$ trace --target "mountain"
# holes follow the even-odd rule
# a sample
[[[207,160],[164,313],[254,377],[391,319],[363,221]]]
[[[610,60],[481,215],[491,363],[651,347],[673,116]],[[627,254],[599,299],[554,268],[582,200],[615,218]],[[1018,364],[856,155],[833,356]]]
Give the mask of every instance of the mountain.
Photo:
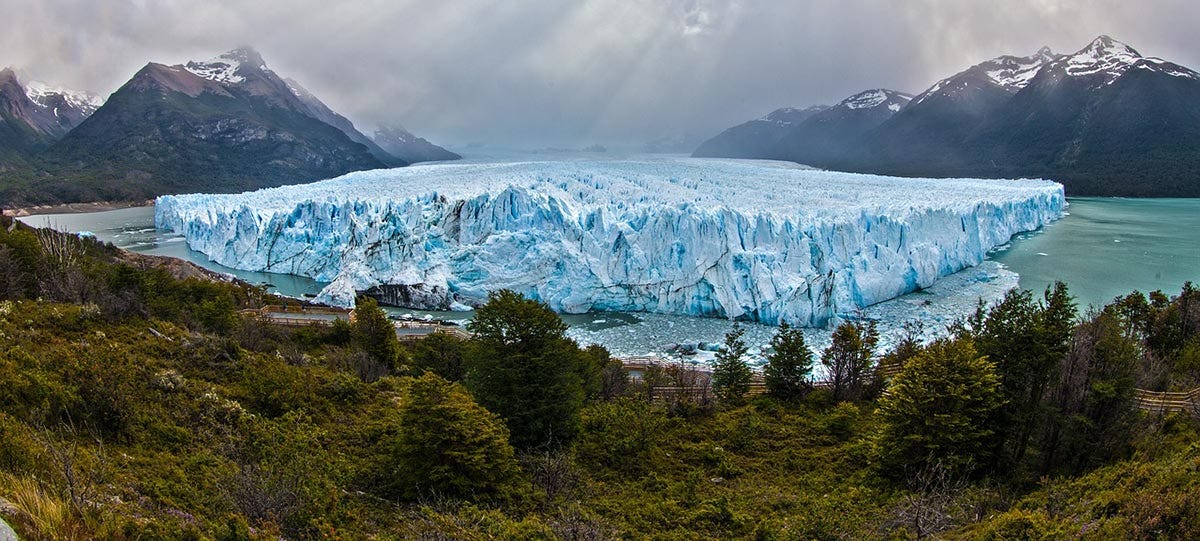
[[[1200,196],[1200,74],[1178,64],[1140,54],[1135,48],[1103,35],[1072,55],[1053,55],[1047,48],[1028,58],[1003,57],[972,68],[939,83],[913,100],[911,105],[869,135],[858,156],[841,166],[851,170],[914,176],[1043,177],[1061,181],[1071,195],[1140,196]]]
[[[842,163],[860,148],[865,134],[879,126],[902,110],[912,99],[911,95],[887,89],[872,89],[853,95],[834,106],[814,114],[789,130],[771,149],[766,157],[788,160],[821,167],[832,167]]]
[[[1145,57],[1130,46],[1103,35],[1078,52],[1046,64],[1012,99],[982,121],[974,134],[961,145],[967,154],[977,157],[972,171],[993,176],[1045,176],[1062,182],[1072,194],[1131,196],[1200,196],[1200,72],[1157,58]]]
[[[381,161],[391,166],[397,167],[423,160],[413,160],[396,153],[388,151],[380,147],[373,139],[358,131],[350,120],[331,109],[310,92],[293,79],[288,78],[283,81],[288,85],[289,89],[299,101],[301,105],[300,109],[310,116],[338,128],[353,141],[362,144],[367,147],[371,154]]]
[[[814,106],[805,108],[780,108],[764,117],[746,122],[725,130],[716,136],[704,142],[691,154],[695,157],[740,158],[768,158],[776,145],[790,130],[814,115],[828,108],[824,106]]]
[[[83,92],[71,91],[32,81],[23,84],[11,68],[0,70],[0,172],[7,164],[26,163],[32,153],[48,146],[80,123],[96,110],[102,102],[99,97]]]
[[[911,100],[909,104],[870,133],[861,150],[872,163],[889,163],[900,170],[929,168],[936,163],[941,167],[960,166],[964,158],[953,148],[972,133],[983,120],[999,109],[1030,82],[1043,66],[1063,57],[1044,47],[1032,55],[1024,57],[1003,56],[977,64],[937,83]]]
[[[387,152],[409,163],[433,161],[459,160],[461,156],[414,135],[403,128],[398,126],[382,126],[374,132],[374,142]]]
[[[347,121],[296,84],[290,84],[268,68],[256,51],[243,47],[210,60],[169,66],[150,62],[118,90],[97,110],[39,157],[47,175],[38,182],[36,194],[62,201],[147,198],[158,194],[203,191],[235,191],[318,180],[356,170],[382,168],[405,164],[372,144]]]
[[[98,109],[102,105],[104,100],[95,94],[56,87],[36,81],[29,81],[25,86],[27,95],[32,102],[43,111],[46,118],[50,120],[46,127],[46,132],[55,138],[60,137],[81,123]]]
[[[1045,47],[1030,56],[1002,56],[976,65],[940,81],[911,100],[902,94],[883,90],[867,91],[785,127],[772,126],[771,136],[764,136],[767,118],[734,127],[706,143],[694,155],[784,159],[825,168],[893,175],[925,177],[1043,177],[1062,182],[1070,195],[1200,197],[1200,73],[1160,58],[1144,56],[1131,46],[1102,35],[1074,54],[1060,55]],[[773,148],[764,151],[761,141],[776,138]]]

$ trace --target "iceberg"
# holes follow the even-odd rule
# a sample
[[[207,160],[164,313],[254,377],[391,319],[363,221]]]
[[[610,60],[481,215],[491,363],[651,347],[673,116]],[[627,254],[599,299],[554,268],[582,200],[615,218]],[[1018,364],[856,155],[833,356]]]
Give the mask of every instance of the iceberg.
[[[397,306],[436,310],[479,306],[493,290],[510,289],[545,302],[558,312],[636,311],[812,326],[934,284],[939,278],[982,262],[988,251],[1062,216],[1066,204],[1061,184],[1043,180],[915,179],[815,170],[783,162],[682,158],[566,160],[501,163],[446,163],[352,173],[323,181],[236,194],[160,196],[156,201],[155,226],[182,234],[188,245],[219,264],[243,270],[297,274],[328,283],[317,299],[347,307],[363,291]]]

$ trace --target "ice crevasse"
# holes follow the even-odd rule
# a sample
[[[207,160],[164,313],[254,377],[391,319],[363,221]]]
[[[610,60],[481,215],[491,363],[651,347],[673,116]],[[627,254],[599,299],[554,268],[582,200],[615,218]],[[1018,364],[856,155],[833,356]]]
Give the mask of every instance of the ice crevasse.
[[[567,160],[482,164],[437,164],[353,173],[321,182],[226,195],[193,194],[157,198],[155,225],[182,234],[189,246],[222,265],[247,270],[298,274],[329,283],[318,299],[349,306],[358,292],[367,292],[393,304],[426,309],[463,309],[483,303],[491,290],[513,289],[565,313],[611,310],[725,317],[816,326],[834,317],[931,285],[943,276],[982,262],[988,251],[1021,232],[1034,230],[1062,216],[1066,204],[1061,184],[1043,180],[913,179],[814,170],[781,162],[662,158],[621,160]]]

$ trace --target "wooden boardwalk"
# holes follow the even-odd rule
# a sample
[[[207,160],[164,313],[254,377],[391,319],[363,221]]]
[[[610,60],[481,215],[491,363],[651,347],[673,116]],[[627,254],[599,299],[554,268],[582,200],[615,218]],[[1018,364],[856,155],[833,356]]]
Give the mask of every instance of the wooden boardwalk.
[[[663,369],[686,370],[696,379],[696,385],[686,386],[655,386],[647,390],[653,400],[666,400],[683,396],[702,397],[711,397],[710,368],[703,366],[689,365],[653,356],[631,356],[627,357],[617,357],[626,372],[636,379],[640,379],[656,366]],[[333,308],[272,305],[256,310],[242,310],[243,315],[260,318],[273,324],[288,326],[331,326],[338,320],[352,321],[353,310]],[[1200,387],[1187,392],[1160,392],[1135,389],[1134,406],[1141,410],[1154,413],[1189,412],[1200,413]],[[434,334],[443,334],[466,340],[474,335],[460,326],[421,321],[399,321],[394,323],[398,340],[412,342]],[[765,394],[767,389],[760,373],[756,372],[749,388],[749,396]],[[900,372],[900,366],[881,366],[876,368],[878,375],[888,381]],[[815,388],[831,387],[831,381],[813,381]]]
[[[276,325],[298,327],[313,326],[332,326],[335,322],[340,320],[349,322],[353,320],[353,311],[348,309],[282,305],[269,305],[256,310],[242,310],[244,316],[255,317]],[[412,321],[394,321],[397,338],[402,341],[414,341],[433,334],[445,334],[468,340],[472,334],[458,326],[441,324],[436,322]]]

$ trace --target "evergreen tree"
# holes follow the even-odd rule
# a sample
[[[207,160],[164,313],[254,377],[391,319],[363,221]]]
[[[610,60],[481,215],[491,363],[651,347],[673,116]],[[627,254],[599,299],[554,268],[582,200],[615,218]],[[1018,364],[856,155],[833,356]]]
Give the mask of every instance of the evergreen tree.
[[[353,343],[360,349],[370,355],[371,358],[389,369],[394,369],[399,358],[401,350],[396,334],[396,329],[383,310],[373,298],[362,296],[357,299],[351,329]]]
[[[585,396],[581,366],[585,361],[577,345],[565,337],[566,324],[544,303],[528,299],[512,291],[504,290],[490,294],[488,303],[477,310],[469,328],[475,335],[468,350],[466,384],[481,405],[501,416],[510,430],[513,445],[519,448],[546,447],[555,448],[572,439],[578,430],[579,414]]]
[[[991,363],[977,352],[970,340],[938,340],[910,359],[892,382],[888,393],[879,400],[879,411],[882,427],[877,443],[881,464],[887,473],[898,476],[906,470],[915,471],[936,463],[962,473],[987,460],[994,434],[991,424],[1002,402],[998,378]]]
[[[784,321],[771,341],[772,353],[767,356],[767,363],[763,369],[763,375],[768,391],[772,396],[784,400],[792,400],[801,398],[811,390],[811,383],[810,379],[813,366],[813,355],[807,346],[801,329],[791,327]]]
[[[878,342],[878,334],[874,321],[864,324],[846,321],[839,325],[832,336],[830,346],[823,351],[821,361],[831,379],[834,402],[858,400],[862,398],[872,377],[872,364],[875,348]]]
[[[748,394],[751,381],[752,373],[744,358],[748,349],[742,338],[745,330],[735,322],[733,328],[725,336],[724,346],[717,353],[712,374],[712,383],[714,392],[719,400],[726,403],[736,403],[742,400]]]
[[[466,374],[464,355],[467,344],[464,340],[448,334],[435,333],[427,336],[418,341],[412,346],[411,361],[415,368],[430,371],[450,381],[462,382]]]
[[[521,485],[520,471],[513,450],[508,441],[509,433],[498,417],[477,404],[460,385],[447,381],[430,371],[414,381],[402,401],[397,421],[399,429],[391,452],[385,482],[385,491],[397,497],[410,500],[428,496],[444,496],[460,498],[496,497],[507,499],[518,493]]]

